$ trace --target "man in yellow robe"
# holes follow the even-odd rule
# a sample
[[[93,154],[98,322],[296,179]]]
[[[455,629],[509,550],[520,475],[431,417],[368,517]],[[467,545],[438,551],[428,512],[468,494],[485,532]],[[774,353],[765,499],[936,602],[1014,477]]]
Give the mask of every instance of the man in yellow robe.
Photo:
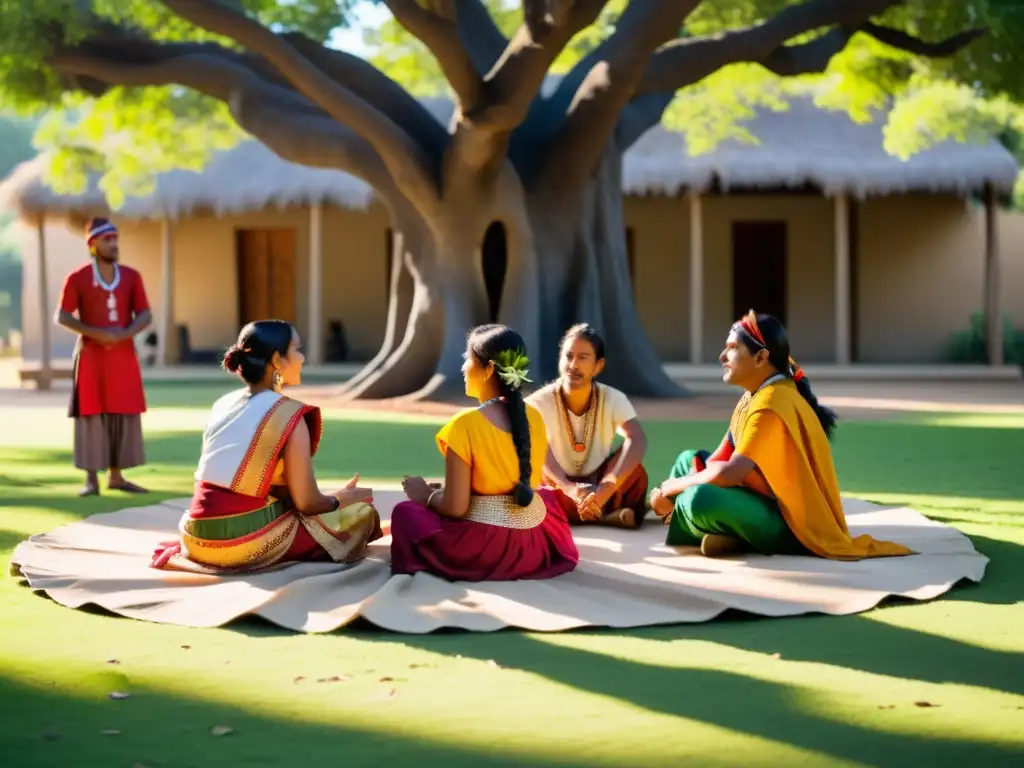
[[[837,416],[817,401],[801,369],[791,360],[786,330],[775,317],[750,312],[733,325],[720,358],[724,381],[746,390],[733,412],[728,432],[716,452],[686,451],[678,457],[667,479],[651,493],[651,507],[670,527],[666,543],[675,546],[699,546],[706,556],[722,556],[750,550],[767,554],[809,554],[832,559],[845,560],[913,554],[904,546],[862,535],[852,539],[845,520],[829,440]]]

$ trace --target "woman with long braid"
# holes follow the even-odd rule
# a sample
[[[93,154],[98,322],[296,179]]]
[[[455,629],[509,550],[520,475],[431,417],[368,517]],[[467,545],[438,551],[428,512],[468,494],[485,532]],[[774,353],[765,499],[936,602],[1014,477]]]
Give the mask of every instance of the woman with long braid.
[[[733,325],[720,358],[724,381],[746,390],[735,408],[727,434],[716,451],[684,451],[677,459],[667,480],[651,493],[651,508],[670,526],[666,544],[677,546],[700,546],[704,556],[715,557],[751,550],[765,554],[809,554],[829,559],[846,560],[912,554],[905,546],[864,535],[851,538],[843,511],[829,440],[836,423],[836,415],[817,401],[801,368],[792,360],[786,330],[777,318],[751,311]]]
[[[520,389],[527,379],[529,362],[521,335],[504,325],[484,325],[473,330],[469,336],[463,369],[467,395],[479,401],[480,406],[461,411],[438,432],[436,442],[446,464],[445,483],[435,488],[420,477],[406,477],[402,485],[409,500],[396,505],[391,518],[392,573],[409,575],[423,570],[451,580],[477,581],[550,578],[574,570],[579,558],[566,515],[550,490],[539,488],[548,447],[544,419],[537,409],[525,403]]]

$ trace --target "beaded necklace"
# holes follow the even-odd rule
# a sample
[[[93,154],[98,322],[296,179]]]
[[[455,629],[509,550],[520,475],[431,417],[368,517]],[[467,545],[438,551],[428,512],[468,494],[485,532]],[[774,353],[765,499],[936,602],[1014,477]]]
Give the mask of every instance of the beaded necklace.
[[[571,445],[575,455],[572,460],[578,477],[582,473],[583,467],[587,464],[593,443],[592,439],[600,406],[600,393],[598,385],[593,383],[586,411],[584,412],[582,441],[577,440],[575,431],[561,387],[556,387],[554,394],[556,406],[560,413]]]
[[[119,285],[121,278],[121,272],[117,263],[113,264],[114,275],[112,280],[109,284],[104,281],[98,267],[98,262],[94,258],[92,266],[94,280],[94,284],[107,291],[108,295],[106,304],[108,311],[108,319],[112,322],[117,322],[119,318],[117,310],[117,305],[114,292]]]

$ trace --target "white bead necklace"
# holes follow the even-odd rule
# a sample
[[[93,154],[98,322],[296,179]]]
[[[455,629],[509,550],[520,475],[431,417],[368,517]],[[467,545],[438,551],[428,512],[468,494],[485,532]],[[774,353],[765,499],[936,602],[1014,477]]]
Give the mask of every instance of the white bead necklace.
[[[113,263],[114,272],[114,276],[112,280],[109,284],[104,281],[100,273],[98,266],[98,262],[95,258],[92,263],[94,280],[94,284],[100,287],[108,292],[107,304],[108,312],[108,317],[111,322],[117,322],[119,318],[117,310],[117,305],[114,292],[119,285],[121,277],[119,266],[117,263]]]

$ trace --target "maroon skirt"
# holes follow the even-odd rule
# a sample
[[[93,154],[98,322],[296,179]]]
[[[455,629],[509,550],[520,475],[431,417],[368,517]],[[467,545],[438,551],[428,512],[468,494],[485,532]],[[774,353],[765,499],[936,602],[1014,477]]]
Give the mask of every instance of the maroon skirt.
[[[574,570],[579,560],[579,554],[565,513],[551,492],[540,488],[538,492],[548,512],[540,525],[530,529],[512,529],[471,520],[444,518],[423,505],[410,501],[401,502],[394,508],[391,519],[391,559],[393,574],[410,574],[426,571],[452,581],[498,581],[551,578]]]

